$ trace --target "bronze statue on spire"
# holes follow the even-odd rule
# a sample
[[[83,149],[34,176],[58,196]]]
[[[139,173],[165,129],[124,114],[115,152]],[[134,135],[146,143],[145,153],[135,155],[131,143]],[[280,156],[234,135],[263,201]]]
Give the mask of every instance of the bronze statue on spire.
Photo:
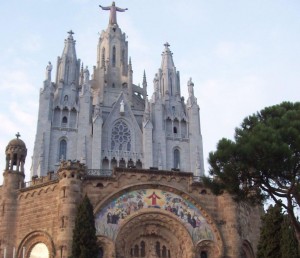
[[[117,24],[117,17],[116,13],[117,11],[120,12],[124,12],[129,9],[128,8],[122,9],[124,8],[120,8],[115,6],[115,1],[114,3],[113,1],[111,6],[104,7],[100,5],[98,6],[102,8],[102,10],[110,10],[110,16],[109,23],[112,25]]]

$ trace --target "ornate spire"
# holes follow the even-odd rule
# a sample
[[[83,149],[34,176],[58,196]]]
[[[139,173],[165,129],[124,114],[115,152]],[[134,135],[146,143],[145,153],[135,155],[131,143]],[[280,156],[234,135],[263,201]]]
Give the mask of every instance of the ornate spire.
[[[162,60],[161,67],[162,69],[167,68],[172,69],[174,66],[173,58],[173,54],[170,50],[170,48],[169,50],[170,44],[167,42],[164,44],[165,48],[162,54]]]
[[[77,81],[76,75],[80,68],[78,66],[79,64],[77,60],[75,46],[76,41],[72,38],[74,33],[72,30],[68,31],[68,36],[66,40],[65,38],[65,44],[61,58],[59,58],[58,63],[58,78],[57,76],[58,82],[62,81],[66,84],[69,84],[73,82]]]
[[[147,88],[147,83],[145,70],[144,69],[143,78],[143,88]]]

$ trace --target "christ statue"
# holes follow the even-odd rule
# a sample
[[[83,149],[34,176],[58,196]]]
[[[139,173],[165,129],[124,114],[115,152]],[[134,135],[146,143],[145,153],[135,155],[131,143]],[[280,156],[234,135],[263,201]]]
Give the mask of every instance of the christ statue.
[[[115,1],[114,3],[113,1],[111,6],[104,7],[100,5],[99,5],[102,9],[103,10],[110,10],[110,16],[109,23],[112,25],[117,24],[117,17],[116,13],[117,11],[120,12],[124,12],[129,9],[127,7],[126,9],[120,8],[115,6]]]

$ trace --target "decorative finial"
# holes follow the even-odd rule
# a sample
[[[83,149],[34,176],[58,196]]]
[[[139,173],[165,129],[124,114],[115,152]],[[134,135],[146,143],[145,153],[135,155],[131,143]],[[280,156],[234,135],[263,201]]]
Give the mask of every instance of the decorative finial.
[[[170,47],[170,45],[167,41],[164,45],[166,48]]]
[[[71,30],[67,32],[70,36],[71,36],[75,33]]]
[[[17,138],[18,140],[20,136],[21,136],[19,132],[18,131],[16,135],[15,135]]]

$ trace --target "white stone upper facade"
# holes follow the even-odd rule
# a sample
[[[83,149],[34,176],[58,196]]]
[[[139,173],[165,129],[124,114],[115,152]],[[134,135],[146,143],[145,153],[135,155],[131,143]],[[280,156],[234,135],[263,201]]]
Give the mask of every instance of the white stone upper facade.
[[[172,55],[167,42],[164,46],[161,65],[154,77],[153,84],[153,96],[148,100],[147,95],[147,83],[145,73],[141,87],[134,84],[132,76],[133,72],[128,50],[128,45],[125,34],[121,30],[111,12],[110,21],[106,30],[101,33],[97,48],[97,63],[90,75],[90,70],[81,66],[81,61],[77,58],[74,39],[72,30],[68,34],[62,54],[58,59],[55,78],[51,79],[52,66],[49,62],[46,71],[46,78],[40,93],[38,122],[31,173],[32,176],[44,176],[47,172],[56,170],[60,160],[80,160],[90,169],[111,169],[115,166],[143,168],[148,169],[152,167],[165,170],[177,170],[191,172],[196,176],[204,176],[202,137],[200,125],[199,107],[194,92],[194,84],[190,79],[186,88],[189,94],[187,101],[181,96],[180,76],[174,64]]]

